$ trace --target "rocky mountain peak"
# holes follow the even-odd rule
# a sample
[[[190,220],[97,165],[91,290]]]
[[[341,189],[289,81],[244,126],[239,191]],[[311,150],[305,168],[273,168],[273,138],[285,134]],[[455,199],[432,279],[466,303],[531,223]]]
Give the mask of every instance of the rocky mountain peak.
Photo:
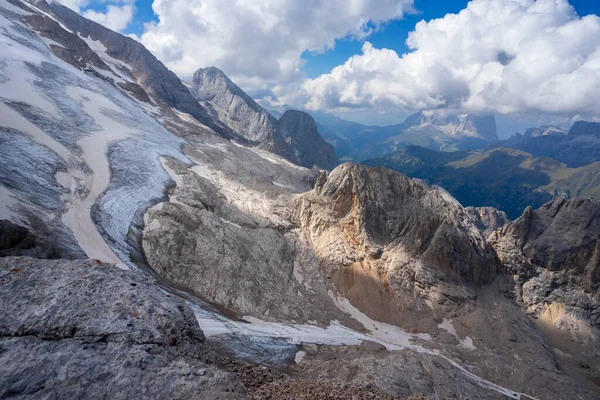
[[[576,121],[569,131],[569,136],[588,135],[592,135],[600,137],[600,123],[596,122]]]
[[[206,107],[212,110],[213,115],[233,130],[239,133],[259,147],[282,156],[293,163],[309,168],[316,166],[327,169],[332,169],[339,163],[331,146],[320,136],[314,120],[309,114],[299,111],[289,110],[278,120],[270,114],[225,75],[222,71],[215,67],[209,67],[197,70],[193,77],[193,86],[190,90],[196,99]]]
[[[587,199],[567,199],[563,197],[557,197],[536,210],[528,207],[520,218],[498,230],[490,237],[490,241],[507,269],[516,277],[515,296],[527,309],[530,313],[543,318],[552,316],[550,322],[559,328],[585,333],[587,323],[600,328],[600,299],[598,290],[600,283],[600,202]],[[561,308],[561,316],[553,315],[549,307]]]
[[[569,132],[557,126],[551,125],[546,125],[536,128],[530,128],[525,131],[524,137],[529,138],[542,136],[565,135]]]
[[[495,116],[491,115],[485,116],[478,116],[470,114],[462,115],[448,114],[444,112],[432,110],[425,110],[413,114],[406,119],[402,125],[404,129],[431,127],[443,132],[447,135],[457,138],[464,137],[473,137],[496,141],[498,140]]]
[[[359,164],[345,163],[333,170],[326,180],[319,178],[315,190],[302,196],[311,206],[308,214],[307,203],[301,203],[299,214],[302,225],[309,233],[313,241],[322,242],[322,248],[339,246],[340,254],[354,254],[347,259],[356,260],[380,257],[388,253],[388,260],[395,254],[408,254],[412,260],[418,260],[413,268],[423,268],[440,273],[448,278],[469,282],[487,282],[497,274],[497,267],[493,252],[487,244],[483,235],[468,214],[453,197],[440,187],[431,187],[419,180],[409,178],[399,173],[381,167],[369,168]],[[339,238],[353,237],[349,242]],[[345,260],[336,260],[343,265]]]

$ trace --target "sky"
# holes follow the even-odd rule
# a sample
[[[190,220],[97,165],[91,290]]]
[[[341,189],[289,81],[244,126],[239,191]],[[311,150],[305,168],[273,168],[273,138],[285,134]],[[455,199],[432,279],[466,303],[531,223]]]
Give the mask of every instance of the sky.
[[[356,122],[381,125],[397,123],[416,111],[430,109],[456,114],[496,114],[501,135],[506,136],[529,127],[552,123],[568,128],[576,119],[599,120],[600,98],[600,1],[596,0],[210,0],[61,0],[65,4],[91,19],[140,41],[182,79],[188,80],[199,67],[216,66],[253,97],[274,108],[289,107],[330,112]]]

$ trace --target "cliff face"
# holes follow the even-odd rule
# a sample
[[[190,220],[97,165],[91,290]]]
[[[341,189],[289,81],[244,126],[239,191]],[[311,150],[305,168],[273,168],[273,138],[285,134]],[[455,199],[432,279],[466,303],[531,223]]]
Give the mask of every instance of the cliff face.
[[[279,120],[277,133],[286,145],[285,146],[289,159],[295,159],[297,164],[310,168],[315,165],[325,169],[330,170],[338,165],[338,160],[332,147],[320,136],[314,119],[308,114],[304,112],[293,110],[287,110]]]
[[[268,143],[273,141],[274,128],[277,124],[277,119],[272,116],[245,93],[236,85],[221,71],[213,66],[196,71],[193,77],[193,86],[190,90],[196,99],[200,99],[217,117],[237,132],[241,132],[244,137],[253,142],[262,143]]]
[[[328,177],[321,175],[313,191],[301,195],[295,202],[296,215],[306,240],[315,253],[325,274],[337,289],[359,309],[375,319],[396,323],[421,323],[424,330],[430,309],[448,311],[469,300],[470,294],[461,288],[488,283],[496,276],[499,267],[492,250],[473,221],[461,206],[441,188],[429,187],[422,182],[384,168],[367,168],[361,165],[343,164],[335,169]]]
[[[192,92],[196,99],[213,112],[213,116],[258,147],[282,156],[292,163],[309,168],[315,166],[330,170],[339,163],[332,147],[320,136],[313,118],[306,113],[299,111],[288,111],[278,120],[267,112],[236,85],[221,71],[214,67],[200,69],[194,74]]]
[[[553,200],[537,210],[528,208],[520,218],[498,230],[490,237],[490,241],[507,269],[515,278],[514,295],[517,301],[523,305],[528,312],[560,328],[587,335],[591,334],[591,327],[600,328],[600,296],[598,292],[600,281],[600,203],[591,200],[577,199],[567,200],[561,197]]]
[[[592,135],[600,137],[600,123],[596,122],[576,121],[570,130],[568,134],[571,136],[588,135]]]
[[[492,250],[465,210],[448,194],[441,188],[428,186],[422,182],[384,168],[367,168],[359,164],[344,164],[334,170],[329,177],[321,176],[314,190],[298,198],[298,217],[310,240],[321,250],[337,246],[338,252],[330,256],[329,268],[345,268],[352,262],[370,260],[388,260],[393,253],[403,254],[407,259],[385,267],[382,272],[390,279],[401,270],[410,268],[405,263],[411,264],[411,268],[421,269],[437,274],[445,280],[481,284],[491,281],[497,273],[497,264]]]

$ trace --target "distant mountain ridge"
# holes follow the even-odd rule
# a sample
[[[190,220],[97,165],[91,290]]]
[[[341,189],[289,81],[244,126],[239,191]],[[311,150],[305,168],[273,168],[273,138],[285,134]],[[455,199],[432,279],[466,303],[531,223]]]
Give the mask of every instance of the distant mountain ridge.
[[[190,90],[192,94],[203,106],[211,111],[212,116],[259,147],[282,156],[291,162],[309,168],[315,165],[327,169],[332,169],[338,164],[338,160],[332,147],[320,135],[315,122],[310,115],[301,111],[289,110],[284,113],[279,120],[262,107],[226,76],[222,71],[215,67],[209,67],[197,70],[193,77],[193,84]]]
[[[534,157],[530,154],[519,150],[507,148],[498,148],[482,152],[441,152],[417,146],[408,146],[403,149],[382,157],[364,161],[365,166],[383,166],[403,173],[411,177],[423,179],[443,187],[451,193],[464,206],[491,206],[506,212],[511,219],[520,215],[527,206],[538,207],[558,195],[594,198],[600,198],[600,162],[577,168],[568,168],[565,164],[547,157]]]
[[[524,151],[531,154],[535,157],[550,157],[564,163],[573,168],[579,167],[600,161],[600,123],[583,121],[576,121],[567,133],[563,129],[552,127],[544,127],[527,130],[525,135],[516,135],[505,141],[497,144],[499,146],[503,146],[510,147]]]
[[[333,145],[339,158],[359,161],[385,155],[409,145],[417,145],[435,150],[452,151],[483,149],[498,141],[496,121],[494,115],[480,116],[468,114],[464,115],[448,114],[440,111],[426,110],[412,114],[399,124],[388,126],[368,126],[348,121],[320,112],[311,112],[317,122],[320,132],[327,141]]]

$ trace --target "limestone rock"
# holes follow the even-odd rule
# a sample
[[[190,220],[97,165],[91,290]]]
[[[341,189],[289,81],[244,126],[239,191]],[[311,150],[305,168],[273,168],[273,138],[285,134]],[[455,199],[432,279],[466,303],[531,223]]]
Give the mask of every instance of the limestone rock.
[[[220,70],[214,67],[197,70],[193,78],[192,94],[203,104],[212,111],[215,117],[253,143],[266,150],[282,156],[291,162],[309,168],[316,166],[330,170],[339,163],[332,147],[320,135],[315,122],[313,118],[305,112],[289,110],[278,120],[270,114],[252,99],[236,85]]]
[[[180,301],[166,294],[137,273],[120,270],[113,266],[102,264],[94,260],[55,261],[8,257],[0,259],[0,277],[3,289],[0,293],[0,306],[3,310],[0,322],[0,397],[37,398],[60,397],[136,399],[149,398],[181,398],[236,399],[244,397],[243,388],[231,375],[208,365],[202,361],[202,342],[204,337],[191,310]]]
[[[576,331],[589,330],[588,324],[596,328],[600,327],[600,296],[598,292],[600,281],[600,202],[584,199],[574,199],[570,200],[560,197],[549,202],[536,211],[528,207],[520,218],[498,230],[489,238],[506,269],[515,277],[515,297],[529,312],[538,317],[549,318],[556,326]]]
[[[484,234],[487,237],[493,232],[511,222],[506,213],[495,208],[491,207],[466,207],[465,209],[475,222],[476,225]]]
[[[491,248],[480,231],[464,209],[443,189],[429,186],[422,182],[384,168],[372,168],[346,163],[335,169],[327,178],[322,174],[313,190],[298,197],[295,204],[296,215],[306,240],[316,254],[325,273],[339,292],[349,299],[352,304],[375,320],[412,327],[421,331],[431,330],[428,314],[434,309],[451,310],[473,297],[465,288],[490,282],[497,274],[499,265]]]

